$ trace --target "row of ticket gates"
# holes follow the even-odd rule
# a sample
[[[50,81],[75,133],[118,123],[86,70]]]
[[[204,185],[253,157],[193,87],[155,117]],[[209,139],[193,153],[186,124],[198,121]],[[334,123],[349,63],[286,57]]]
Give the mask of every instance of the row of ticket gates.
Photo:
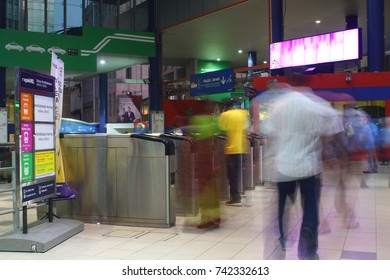
[[[176,216],[196,216],[199,212],[199,198],[197,182],[197,170],[195,161],[194,142],[191,137],[168,134],[155,135],[143,134],[112,135],[107,134],[66,134],[61,136],[61,145],[65,169],[66,179],[76,195],[76,199],[66,201],[56,202],[55,209],[57,216],[75,219],[90,223],[97,223],[159,227],[169,227],[175,225]],[[239,187],[241,194],[263,184],[263,172],[262,159],[263,139],[258,135],[251,134],[246,137],[249,153],[243,156],[239,182]],[[216,135],[214,141],[213,162],[220,167],[221,172],[217,174],[217,183],[220,200],[229,200],[229,187],[224,160],[224,148],[226,140],[224,136]]]

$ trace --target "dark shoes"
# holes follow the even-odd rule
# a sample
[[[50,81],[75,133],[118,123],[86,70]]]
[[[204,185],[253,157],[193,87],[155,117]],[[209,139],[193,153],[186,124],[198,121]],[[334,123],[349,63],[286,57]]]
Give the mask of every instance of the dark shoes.
[[[366,170],[361,173],[368,174],[377,173],[377,170],[373,171],[369,170]]]
[[[309,257],[304,258],[304,260],[319,260],[319,255],[317,254],[315,254]]]
[[[212,229],[219,228],[219,224],[215,222],[204,222],[206,223],[201,223],[197,225],[197,228],[200,229]]]
[[[316,252],[318,247],[318,243],[316,235],[312,232],[310,228],[306,227],[303,227],[300,233],[300,236],[298,246],[298,258],[301,260],[318,260],[319,258],[318,254]]]
[[[227,206],[234,206],[238,207],[242,206],[242,204],[240,200],[236,200],[232,199],[228,201],[225,203]]]
[[[285,239],[281,237],[279,237],[279,241],[281,245],[282,250],[285,251],[286,251]]]

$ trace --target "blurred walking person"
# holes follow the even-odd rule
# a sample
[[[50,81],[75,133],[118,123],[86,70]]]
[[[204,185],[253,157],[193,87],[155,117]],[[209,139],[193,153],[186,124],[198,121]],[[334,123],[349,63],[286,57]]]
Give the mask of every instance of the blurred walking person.
[[[294,198],[297,186],[300,188],[301,199],[303,214],[298,247],[298,259],[320,259],[317,253],[318,245],[319,203],[321,182],[322,164],[322,146],[324,137],[334,135],[340,131],[333,124],[337,115],[334,109],[324,105],[325,100],[313,95],[309,88],[292,88],[285,91],[275,102],[271,110],[270,117],[266,123],[265,131],[269,140],[273,142],[276,172],[275,177],[277,181],[278,193],[278,213],[281,245],[284,246],[285,238],[283,230],[283,213],[287,197]]]
[[[212,115],[213,103],[208,103],[205,107],[205,112],[201,115],[192,116],[189,121],[191,129],[191,135],[194,140],[193,151],[195,155],[195,169],[196,179],[199,196],[200,221],[196,228],[203,229],[211,229],[218,228],[221,222],[220,215],[219,196],[216,179],[219,172],[219,167],[215,165],[213,158],[214,142],[214,135],[218,133],[218,121],[217,116]]]
[[[378,134],[378,129],[376,125],[372,122],[371,118],[367,117],[362,117],[362,121],[363,125],[362,130],[362,142],[365,143],[366,155],[367,165],[366,170],[363,171],[363,173],[377,173],[378,166],[377,162],[376,151],[376,147],[375,143],[376,141],[376,137]]]

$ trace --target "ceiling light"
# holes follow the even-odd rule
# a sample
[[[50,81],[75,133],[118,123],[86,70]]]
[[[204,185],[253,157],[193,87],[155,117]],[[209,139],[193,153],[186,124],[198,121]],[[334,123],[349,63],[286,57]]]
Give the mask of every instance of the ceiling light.
[[[267,61],[263,61],[263,64],[267,64]]]
[[[319,20],[314,21],[317,23],[315,24],[318,24],[322,22]]]
[[[239,51],[238,49],[238,53],[240,53],[240,54],[244,51],[240,49]]]
[[[106,62],[103,58],[101,61],[100,59],[100,64],[104,65]]]
[[[218,58],[217,57],[217,61],[220,61],[222,59]]]

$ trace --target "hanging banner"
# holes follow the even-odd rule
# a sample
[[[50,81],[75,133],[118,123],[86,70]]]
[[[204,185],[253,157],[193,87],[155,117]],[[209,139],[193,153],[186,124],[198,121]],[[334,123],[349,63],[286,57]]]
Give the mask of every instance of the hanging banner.
[[[55,109],[56,107],[55,114],[55,130],[56,162],[56,180],[57,184],[66,182],[64,171],[64,166],[63,161],[60,144],[60,132],[62,115],[63,99],[64,72],[64,64],[62,60],[52,51],[52,55],[51,70],[50,75],[55,78]]]

